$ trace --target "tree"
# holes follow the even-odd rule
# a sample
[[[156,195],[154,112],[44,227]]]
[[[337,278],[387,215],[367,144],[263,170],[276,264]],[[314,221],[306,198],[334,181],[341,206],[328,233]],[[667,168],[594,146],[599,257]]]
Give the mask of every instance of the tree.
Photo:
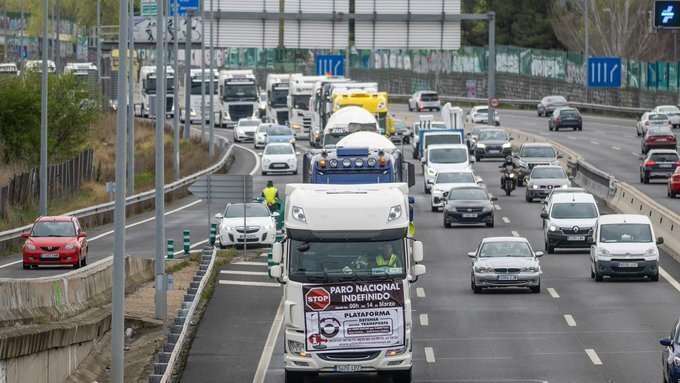
[[[671,36],[663,33],[651,33],[648,12],[650,8],[650,2],[645,0],[588,0],[589,24],[589,52],[591,56],[622,57],[641,60],[673,60],[673,42]],[[551,4],[550,13],[555,32],[560,41],[571,51],[583,52],[585,48],[584,15],[584,0],[562,0]]]

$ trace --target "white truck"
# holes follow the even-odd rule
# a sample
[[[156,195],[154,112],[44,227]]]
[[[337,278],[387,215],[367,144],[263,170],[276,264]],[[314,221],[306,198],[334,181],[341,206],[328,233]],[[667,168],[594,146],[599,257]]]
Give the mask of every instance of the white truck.
[[[293,130],[296,137],[308,137],[312,124],[312,118],[310,108],[310,100],[312,95],[314,84],[318,81],[326,79],[326,76],[304,76],[300,74],[295,74],[290,77],[289,84],[289,93],[287,97],[287,101],[289,125]]]
[[[323,131],[325,124],[322,124],[321,114],[322,104],[324,108],[325,106],[323,103],[323,89],[326,84],[335,83],[348,83],[352,81],[347,78],[328,78],[314,83],[312,90],[310,102],[311,128],[309,132],[309,136],[310,146],[316,147],[321,145]]]
[[[266,81],[267,105],[266,113],[267,112],[266,119],[273,124],[286,125],[288,121],[289,117],[287,104],[287,100],[289,92],[289,80],[292,75],[288,74],[268,74]]]
[[[157,77],[156,66],[142,66],[140,69],[138,90],[141,103],[141,113],[143,117],[150,118],[154,118],[156,115],[157,102],[156,104],[157,86]],[[174,82],[174,69],[170,66],[166,66],[166,93],[165,112],[166,116],[172,116],[174,112],[174,99],[175,95]]]
[[[201,123],[201,116],[203,116],[205,122],[209,123],[210,118],[209,114],[211,101],[214,104],[213,112],[219,114],[214,120],[215,125],[219,126],[220,122],[219,111],[220,113],[219,96],[219,75],[216,69],[211,73],[210,69],[206,69],[203,73],[201,69],[190,69],[191,85],[190,92],[190,111],[189,116],[191,123],[197,122]],[[202,84],[204,85],[205,91],[205,110],[202,110]],[[213,80],[213,86],[214,92],[212,96],[210,94],[210,81]],[[184,109],[182,110],[181,121],[184,122],[186,117]]]
[[[96,86],[98,78],[98,70],[97,66],[92,63],[67,63],[65,66],[63,71],[64,75],[73,74],[79,82],[89,84],[93,86]]]
[[[25,70],[33,71],[38,73],[42,73],[42,60],[29,60],[25,62],[24,67]],[[48,73],[56,73],[57,70],[55,62],[52,60],[47,60]]]
[[[226,128],[235,126],[240,118],[250,118],[257,117],[258,109],[258,89],[255,75],[252,70],[223,70],[219,72],[219,91],[221,103],[221,126]]]
[[[364,131],[380,133],[378,123],[374,115],[362,108],[357,106],[347,106],[333,113],[329,119],[323,131],[322,144],[322,148],[334,148],[339,141],[344,137],[356,132]]]
[[[1,63],[0,66],[0,76],[18,76],[20,73],[18,67],[16,63]]]
[[[410,383],[412,378],[412,285],[426,270],[423,261],[423,244],[408,235],[409,221],[408,186],[404,183],[353,185],[323,184],[287,184],[286,189],[285,226],[286,240],[273,244],[271,274],[283,284],[284,316],[284,366],[286,383],[301,383],[307,376],[321,373],[377,373],[391,375],[395,383]]]

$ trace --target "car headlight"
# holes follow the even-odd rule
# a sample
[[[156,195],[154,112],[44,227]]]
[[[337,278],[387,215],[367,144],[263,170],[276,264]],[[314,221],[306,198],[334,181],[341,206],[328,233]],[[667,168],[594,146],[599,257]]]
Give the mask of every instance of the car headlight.
[[[292,165],[293,164],[297,161],[296,160],[295,158],[290,158],[287,160],[288,164]]]
[[[491,267],[487,267],[481,266],[475,268],[475,271],[481,273],[493,273],[494,271],[495,270]]]
[[[397,219],[401,217],[402,213],[402,209],[401,205],[396,205],[391,207],[388,216],[388,222],[390,222]]]
[[[265,230],[273,230],[274,228],[274,224],[272,223],[270,223],[264,226]]]
[[[482,212],[489,212],[493,210],[493,206],[489,204],[489,205],[484,206],[482,210]]]
[[[549,231],[554,232],[558,230],[558,228],[556,226],[552,225],[550,225],[549,230]]]
[[[540,269],[539,268],[538,266],[531,266],[529,267],[525,267],[521,268],[521,271],[526,272],[536,272]]]
[[[680,357],[674,357],[673,362],[674,366],[676,367],[680,367]]]
[[[71,244],[67,244],[64,248],[66,250],[71,250],[75,248],[76,248],[77,245],[74,243],[69,243]]]
[[[292,144],[296,142],[295,138],[291,138],[288,140],[289,141],[287,142]]]
[[[265,158],[262,160],[263,164],[268,165],[269,165],[271,161],[269,159]]]
[[[196,116],[197,114],[195,110],[193,109],[190,110],[190,115],[192,116]]]
[[[236,132],[238,135],[242,135],[244,134],[244,130],[242,128],[238,128],[237,127]]]
[[[437,175],[437,171],[432,168],[427,168],[427,174],[434,177],[435,176]]]
[[[485,148],[485,144],[481,143],[477,143],[476,145],[477,147],[482,149]]]
[[[607,249],[603,248],[598,248],[597,253],[598,255],[602,256],[607,257],[611,256],[610,252]]]
[[[534,184],[530,186],[533,188],[531,189],[537,189],[540,187],[538,185]]]
[[[511,147],[511,143],[509,142],[505,143],[501,146],[504,148],[509,148]]]
[[[658,254],[658,250],[654,247],[652,247],[647,250],[644,255],[647,256],[657,256]]]
[[[289,351],[293,354],[297,356],[310,357],[311,355],[307,353],[305,349],[305,345],[303,343],[292,340],[288,340],[288,345]]]
[[[25,249],[31,250],[35,250],[36,248],[36,246],[32,244],[28,243],[25,244]]]
[[[295,220],[302,222],[307,223],[305,214],[303,208],[295,206],[293,206],[292,209],[292,215]]]

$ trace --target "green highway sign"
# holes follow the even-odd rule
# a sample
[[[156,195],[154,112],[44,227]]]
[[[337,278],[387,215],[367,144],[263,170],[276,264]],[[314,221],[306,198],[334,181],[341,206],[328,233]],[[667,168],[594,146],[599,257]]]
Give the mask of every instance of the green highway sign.
[[[142,0],[141,5],[141,15],[144,16],[157,16],[157,2],[154,0]]]

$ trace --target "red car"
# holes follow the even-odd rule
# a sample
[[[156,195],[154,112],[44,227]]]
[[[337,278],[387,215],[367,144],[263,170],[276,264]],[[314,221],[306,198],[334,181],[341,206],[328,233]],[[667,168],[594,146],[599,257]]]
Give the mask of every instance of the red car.
[[[669,197],[674,198],[680,194],[680,166],[678,166],[673,174],[668,179],[668,184],[667,193]]]
[[[22,238],[27,238],[23,248],[23,268],[27,269],[41,265],[71,265],[76,269],[87,264],[87,252],[88,248],[86,236],[81,227],[77,218],[68,216],[57,216],[53,217],[41,217],[36,220],[29,233],[22,234]]]
[[[641,146],[641,152],[644,154],[653,149],[677,149],[677,141],[676,137],[669,127],[650,127],[645,134]]]

